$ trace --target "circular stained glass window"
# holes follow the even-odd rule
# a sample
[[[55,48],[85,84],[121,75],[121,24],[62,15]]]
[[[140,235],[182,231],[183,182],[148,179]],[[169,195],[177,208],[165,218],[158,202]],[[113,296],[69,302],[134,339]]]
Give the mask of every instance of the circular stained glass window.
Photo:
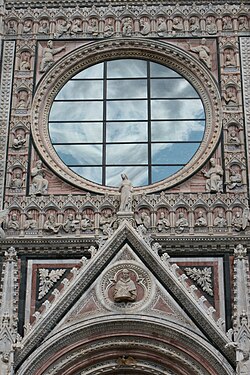
[[[203,104],[196,90],[183,76],[163,65],[149,61],[136,59],[118,59],[100,63],[85,69],[73,77],[65,84],[56,97],[51,108],[49,119],[49,132],[52,144],[55,150],[64,163],[73,171],[84,178],[101,185],[117,187],[120,183],[120,173],[126,173],[134,186],[145,186],[162,180],[172,175],[186,165],[198,149],[203,137],[205,128],[205,114]]]

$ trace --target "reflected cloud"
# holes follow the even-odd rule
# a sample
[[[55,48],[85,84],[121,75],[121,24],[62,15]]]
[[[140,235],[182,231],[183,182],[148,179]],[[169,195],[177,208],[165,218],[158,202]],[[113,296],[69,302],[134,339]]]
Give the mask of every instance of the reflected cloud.
[[[114,122],[116,123],[107,123],[106,134],[107,138],[107,142],[143,142],[147,141],[148,137],[147,132],[147,124],[146,122],[142,123],[128,122],[126,123],[122,122],[118,123]]]
[[[73,167],[69,168],[71,169],[79,175],[93,182],[100,184],[102,184],[102,168],[100,167]]]
[[[84,79],[99,78],[103,78],[104,64],[105,63],[100,63],[92,66],[83,70],[79,73],[72,78],[74,79]]]
[[[156,63],[150,62],[150,67],[151,77],[181,77],[178,73],[171,69],[163,65]]]
[[[94,80],[71,80],[66,83],[64,87],[60,90],[59,94],[56,96],[55,100],[71,100],[92,99],[103,99],[103,82],[102,80],[98,81]]]
[[[55,145],[54,147],[59,156],[64,162],[65,164],[70,165],[98,165],[102,164],[102,145],[66,145],[68,146],[62,145]]]
[[[107,120],[147,120],[147,101],[145,100],[137,100],[131,101],[127,100],[125,101],[117,101],[107,102]]]
[[[152,122],[152,140],[155,141],[201,141],[203,137],[205,129],[205,121],[201,121],[184,121]]]
[[[116,187],[120,186],[121,180],[120,174],[125,173],[131,181],[134,187],[135,186],[143,186],[148,184],[148,172],[147,167],[131,167],[125,166],[127,167],[107,167],[106,170],[106,185],[110,186],[114,186]]]
[[[142,60],[130,59],[120,59],[122,60],[117,60],[109,61],[107,64],[107,77],[110,78],[135,78],[146,77],[147,75],[147,62]]]
[[[200,99],[184,100],[171,100],[165,99],[167,100],[152,100],[151,103],[152,119],[159,120],[170,119],[168,120],[174,119],[178,120],[179,119],[204,119],[205,115],[203,105]]]
[[[49,123],[49,131],[52,143],[95,143],[99,143],[103,141],[102,136],[103,130],[102,132],[103,123]]]
[[[97,121],[103,120],[103,102],[80,102],[74,101],[76,102],[54,102],[51,109],[49,120],[52,121],[64,121],[62,122],[71,121],[86,121],[90,120]]]
[[[151,97],[154,98],[172,98],[170,99],[179,98],[199,98],[198,94],[194,88],[187,80],[183,79],[152,79],[151,82]]]
[[[196,152],[199,146],[199,143],[185,143],[187,144],[179,143],[172,143],[167,144],[152,144],[152,164],[186,164]]]
[[[147,144],[112,144],[106,146],[107,164],[112,164],[116,165],[121,164],[147,164],[148,162],[148,148]]]
[[[111,80],[107,81],[107,99],[114,99],[121,98],[121,99],[125,98],[129,99],[138,98],[147,98],[147,80],[143,80],[137,79],[135,80]]]

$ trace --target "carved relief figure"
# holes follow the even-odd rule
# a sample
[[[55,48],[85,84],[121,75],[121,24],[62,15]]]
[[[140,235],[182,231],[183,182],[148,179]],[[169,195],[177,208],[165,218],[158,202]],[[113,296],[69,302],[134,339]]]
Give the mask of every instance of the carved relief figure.
[[[25,221],[24,228],[26,230],[33,229],[37,229],[37,222],[33,217],[31,212],[29,212],[26,214],[26,218],[27,217]]]
[[[49,214],[48,218],[47,219],[44,224],[44,230],[48,231],[49,232],[58,233],[60,229],[62,226],[62,224],[56,222],[56,218],[54,214]]]
[[[138,233],[142,236],[145,235],[150,227],[150,217],[147,212],[141,212],[141,214],[136,218],[136,222],[138,226],[137,229]]]
[[[237,93],[236,88],[231,86],[227,88],[224,94],[224,98],[226,105],[230,106],[234,106],[237,105]]]
[[[78,223],[79,225],[79,220],[75,220],[73,214],[69,214],[66,220],[62,225],[63,230],[68,233],[71,232],[77,231],[76,230]]]
[[[202,227],[206,227],[207,225],[207,221],[205,217],[204,218],[204,214],[203,211],[199,211],[198,214],[198,216],[195,222],[195,226]]]
[[[25,139],[21,133],[17,133],[13,139],[12,146],[13,148],[18,149],[22,148],[23,146],[26,142],[26,137]]]
[[[156,225],[158,232],[160,232],[168,230],[170,228],[170,224],[169,220],[165,217],[165,213],[163,212],[161,212],[158,220],[156,224]]]
[[[16,213],[13,213],[10,218],[9,222],[8,223],[8,229],[10,229],[16,231],[20,229],[20,225],[18,219],[18,217]]]
[[[212,65],[210,53],[210,49],[207,45],[206,47],[206,40],[204,37],[201,42],[201,45],[195,47],[191,47],[189,43],[189,47],[190,51],[191,51],[198,54],[199,60],[201,60],[210,70],[212,66]]]
[[[235,144],[233,145],[238,146],[242,143],[241,142],[239,138],[235,129],[233,129],[229,132],[228,139],[228,143]]]
[[[27,91],[28,90],[20,90],[17,95],[17,104],[16,108],[19,109],[27,109],[27,108],[29,104],[29,95]]]
[[[23,29],[23,33],[31,33],[32,31],[32,21],[30,20],[25,20],[24,22]]]
[[[71,34],[77,34],[81,32],[82,32],[81,20],[79,19],[74,19],[71,26]]]
[[[136,302],[137,292],[136,286],[133,280],[131,279],[129,270],[127,269],[122,269],[122,274],[118,281],[116,282],[114,290],[114,295],[113,295],[115,303],[116,302]]]
[[[21,189],[23,185],[23,181],[22,172],[18,171],[12,179],[10,184],[10,188],[13,189]]]
[[[165,18],[161,17],[160,17],[157,22],[157,32],[159,36],[164,36],[166,34],[167,30],[167,26]]]
[[[239,31],[248,31],[248,20],[246,16],[242,16],[238,18],[239,23],[238,27]]]
[[[236,66],[236,62],[235,57],[234,50],[230,48],[229,48],[224,51],[224,66],[227,67],[232,67]]]
[[[183,212],[180,212],[178,216],[178,219],[176,221],[176,231],[179,233],[181,233],[186,229],[184,228],[189,227],[189,225],[188,221]]]
[[[29,71],[31,69],[30,60],[30,53],[27,51],[23,51],[21,54],[20,63],[19,67],[20,71]]]
[[[87,33],[92,35],[93,36],[98,36],[98,21],[96,19],[93,19],[89,20],[89,21],[87,29]]]
[[[8,23],[7,28],[7,34],[9,35],[13,35],[17,34],[17,26],[16,21],[12,20],[11,19]]]
[[[238,170],[234,168],[230,168],[229,173],[230,171],[230,174],[228,186],[229,189],[234,189],[234,188],[242,186],[242,176],[239,170]]]
[[[173,32],[173,34],[180,32],[184,31],[183,30],[183,19],[180,17],[175,17],[173,20],[172,28]]]
[[[194,16],[190,18],[189,23],[189,31],[193,34],[194,34],[200,31],[200,26],[198,17],[194,17]]]
[[[0,210],[0,239],[4,239],[6,237],[4,229],[2,227],[3,223],[4,223],[7,216],[9,212],[7,208],[6,210]]]
[[[65,46],[57,48],[53,48],[53,41],[51,40],[50,39],[47,43],[47,47],[44,48],[42,54],[42,58],[40,68],[40,72],[46,72],[54,63],[54,56],[64,50],[65,50]]]
[[[215,217],[214,222],[214,226],[219,228],[223,228],[227,226],[227,222],[224,216],[223,210],[220,210],[217,217]]]
[[[141,19],[140,22],[140,32],[142,35],[146,35],[149,34],[150,30],[150,21],[147,19]]]
[[[38,29],[38,33],[41,34],[45,34],[45,35],[49,34],[49,22],[46,20],[41,20],[40,23],[40,25]]]
[[[204,175],[207,179],[206,184],[206,191],[211,192],[221,192],[222,190],[222,181],[223,171],[220,165],[216,164],[216,162],[214,158],[211,158],[210,161],[211,168],[207,171],[202,171]]]
[[[223,17],[222,24],[223,30],[228,31],[232,30],[233,28],[232,20],[231,17],[227,16],[225,17]]]
[[[111,37],[114,33],[114,27],[113,22],[110,18],[106,23],[104,29],[104,36],[107,37]]]
[[[208,17],[206,21],[206,30],[209,35],[213,35],[217,33],[218,29],[217,30],[217,25],[216,25],[214,17]]]
[[[132,209],[132,195],[133,187],[131,182],[128,178],[126,174],[122,173],[124,174],[121,174],[122,181],[121,184],[119,188],[120,196],[120,204],[119,211],[131,211]]]
[[[45,177],[46,171],[42,166],[42,161],[40,160],[38,160],[35,165],[35,167],[31,169],[32,182],[31,189],[31,193],[34,194],[46,194],[48,190],[48,181]]]
[[[93,220],[92,220],[87,216],[89,215],[84,215],[83,214],[82,219],[80,223],[80,226],[81,230],[85,231],[89,229],[93,229]]]
[[[122,29],[122,34],[125,36],[130,36],[132,35],[133,27],[133,22],[131,18],[128,17],[123,20]]]
[[[238,232],[242,230],[243,230],[243,218],[240,212],[241,211],[236,211],[236,212],[232,219],[232,226],[234,230]]]
[[[71,24],[66,21],[68,20],[62,19],[60,21],[59,19],[57,24],[55,37],[60,37],[64,34],[65,34],[69,31]]]
[[[100,228],[103,234],[104,235],[109,237],[110,236],[113,234],[113,226],[116,219],[111,213],[105,212],[100,218]]]

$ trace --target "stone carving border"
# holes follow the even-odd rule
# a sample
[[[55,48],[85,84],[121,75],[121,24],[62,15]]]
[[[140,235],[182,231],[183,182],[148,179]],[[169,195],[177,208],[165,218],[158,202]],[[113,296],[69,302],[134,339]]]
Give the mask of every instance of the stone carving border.
[[[10,107],[11,101],[13,70],[14,63],[15,41],[5,41],[3,45],[2,63],[1,80],[0,93],[1,91],[0,102],[0,156],[0,202],[1,208],[3,203],[4,190],[5,180],[6,156],[6,150],[8,138],[9,119],[10,113]]]
[[[64,57],[54,65],[41,81],[35,94],[32,111],[32,135],[37,148],[41,156],[54,172],[68,182],[78,187],[98,193],[117,193],[117,189],[98,185],[82,178],[68,168],[61,160],[55,151],[51,143],[48,130],[48,118],[51,106],[56,95],[68,80],[83,69],[102,61],[114,58],[143,58],[165,65],[175,70],[191,82],[203,100],[206,116],[206,127],[204,137],[200,146],[190,163],[173,175],[164,180],[145,187],[135,188],[135,194],[144,192],[150,193],[171,187],[183,181],[199,170],[212,154],[219,140],[221,132],[221,102],[218,88],[211,74],[202,63],[188,53],[174,45],[163,42],[159,42],[143,39],[109,39],[108,41],[96,42],[78,48]]]

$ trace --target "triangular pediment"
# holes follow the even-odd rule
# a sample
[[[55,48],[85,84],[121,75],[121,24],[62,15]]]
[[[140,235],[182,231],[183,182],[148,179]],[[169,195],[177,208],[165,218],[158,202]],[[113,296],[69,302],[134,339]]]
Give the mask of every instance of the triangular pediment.
[[[95,314],[105,316],[115,314],[132,314],[154,316],[190,330],[199,334],[218,347],[228,359],[233,360],[233,350],[225,346],[229,341],[223,329],[223,322],[219,319],[215,320],[214,308],[210,306],[205,297],[201,295],[190,279],[184,273],[180,273],[176,264],[171,261],[166,253],[160,257],[155,246],[150,247],[148,243],[140,236],[128,221],[123,221],[113,235],[103,243],[97,252],[93,251],[90,261],[83,257],[81,269],[72,269],[72,277],[68,282],[64,282],[64,287],[60,292],[54,294],[54,300],[44,304],[44,311],[37,316],[37,320],[23,340],[24,347],[17,357],[17,364],[33,351],[37,345],[55,332],[61,327],[71,321],[87,320]],[[136,298],[129,302],[122,294],[120,300],[114,300],[114,290],[123,269],[128,269],[131,278],[136,287]]]

